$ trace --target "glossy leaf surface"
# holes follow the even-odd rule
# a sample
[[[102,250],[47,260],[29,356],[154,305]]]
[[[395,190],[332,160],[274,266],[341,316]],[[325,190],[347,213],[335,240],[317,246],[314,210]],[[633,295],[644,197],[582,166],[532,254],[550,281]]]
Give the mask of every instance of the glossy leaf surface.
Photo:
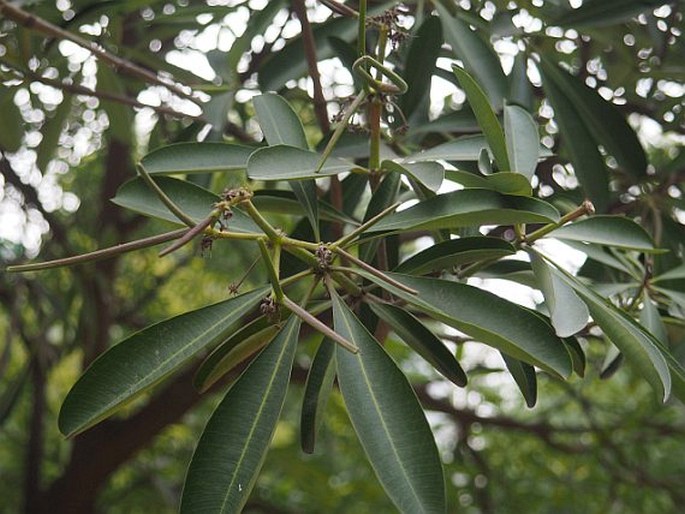
[[[335,343],[325,338],[321,343],[315,355],[309,370],[305,387],[301,415],[301,446],[304,452],[309,453],[314,452],[317,433],[323,420],[324,410],[333,387],[336,373],[335,356]]]
[[[247,170],[249,178],[256,180],[299,180],[321,178],[329,175],[333,175],[353,169],[355,164],[336,158],[328,158],[321,170],[317,172],[320,160],[320,155],[314,152],[289,146],[278,145],[261,149],[252,154],[248,162]]]
[[[655,250],[653,240],[642,227],[632,220],[624,217],[614,216],[603,216],[599,215],[587,218],[564,226],[554,231],[552,236],[563,240],[580,241],[587,243],[594,243],[609,246],[650,252]]]
[[[246,168],[248,158],[255,148],[234,144],[214,142],[204,142],[200,143],[178,143],[162,147],[154,150],[143,157],[140,163],[150,175],[182,173],[186,174],[216,172],[222,172],[242,170]]]
[[[512,171],[522,174],[530,179],[534,174],[540,154],[540,145],[537,125],[530,114],[524,109],[516,105],[505,105],[504,110],[504,128],[507,153]]]

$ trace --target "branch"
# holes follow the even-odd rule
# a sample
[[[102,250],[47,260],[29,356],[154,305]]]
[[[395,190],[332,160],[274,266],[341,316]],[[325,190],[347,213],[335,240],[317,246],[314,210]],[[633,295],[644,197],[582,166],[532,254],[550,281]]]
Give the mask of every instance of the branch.
[[[57,39],[70,41],[88,50],[111,66],[115,72],[120,71],[148,83],[165,87],[176,94],[193,102],[200,106],[199,100],[182,89],[179,85],[163,80],[153,73],[132,62],[111,53],[100,46],[96,42],[85,39],[26,11],[6,0],[0,0],[0,13],[19,24],[29,29]]]

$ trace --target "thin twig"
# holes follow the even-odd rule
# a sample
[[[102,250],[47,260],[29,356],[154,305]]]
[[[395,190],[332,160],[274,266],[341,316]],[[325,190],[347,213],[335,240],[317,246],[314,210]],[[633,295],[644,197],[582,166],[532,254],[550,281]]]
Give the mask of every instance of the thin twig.
[[[346,5],[341,3],[334,0],[320,0],[322,4],[329,8],[332,11],[342,15],[354,18],[356,18],[360,15],[357,11],[351,8]]]
[[[345,236],[332,244],[332,246],[340,247],[344,247],[358,236],[376,224],[388,215],[394,212],[401,204],[401,202],[396,202],[368,220]]]
[[[109,52],[96,43],[66,30],[26,11],[15,5],[4,0],[0,0],[0,14],[29,29],[57,39],[70,41],[88,50],[108,64],[117,72],[122,72],[152,84],[163,86],[178,95],[200,105],[200,101],[192,95],[183,90],[179,85],[163,80],[155,74],[134,63]]]
[[[188,230],[183,237],[165,249],[159,252],[159,257],[165,256],[180,248],[190,242],[195,237],[202,232],[216,220],[216,216],[213,214],[207,217],[196,225]]]
[[[342,249],[340,248],[334,247],[330,249],[344,257],[362,269],[375,276],[381,280],[397,288],[414,295],[418,294],[417,291],[393,279],[381,271],[358,258]]]
[[[165,206],[182,222],[192,229],[196,227],[196,222],[171,200],[168,196],[152,178],[145,168],[141,165],[139,165],[138,170],[141,177],[148,186],[154,191]]]

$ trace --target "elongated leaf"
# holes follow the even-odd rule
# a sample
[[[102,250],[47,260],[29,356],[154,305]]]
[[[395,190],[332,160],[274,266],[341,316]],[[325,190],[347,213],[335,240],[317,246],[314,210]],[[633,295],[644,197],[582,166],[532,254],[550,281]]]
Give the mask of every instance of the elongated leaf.
[[[320,155],[314,152],[289,146],[278,145],[271,147],[263,148],[253,153],[248,161],[248,177],[254,180],[298,180],[318,178],[349,171],[356,166],[354,164],[337,158],[328,158],[322,169],[317,172],[320,159]]]
[[[574,335],[587,325],[589,318],[588,309],[571,287],[559,277],[555,269],[550,266],[535,251],[529,252],[533,271],[537,280],[539,287],[543,294],[551,319],[551,323],[559,337],[568,337]]]
[[[160,176],[153,179],[174,203],[193,219],[198,222],[207,217],[212,210],[214,203],[218,201],[219,197],[207,190],[189,182],[169,177]],[[120,206],[150,217],[161,219],[177,224],[182,224],[175,215],[171,213],[158,197],[144,182],[140,177],[125,182],[119,189],[112,202]],[[251,218],[238,208],[232,208],[233,214],[228,223],[228,227],[230,231],[260,233],[261,229],[253,222]]]
[[[671,280],[676,280],[685,279],[685,263],[683,265],[676,267],[661,274],[657,276],[652,278],[651,282],[659,282]]]
[[[22,142],[24,121],[18,107],[14,102],[14,97],[16,93],[17,89],[3,86],[0,90],[0,113],[2,120],[0,124],[0,146],[4,151],[15,152],[20,148]]]
[[[553,232],[553,237],[564,240],[579,241],[587,243],[594,243],[609,246],[651,252],[655,250],[653,240],[642,227],[632,220],[626,217],[610,216],[600,216],[591,217],[563,226]]]
[[[182,173],[186,174],[199,173],[236,171],[246,169],[248,158],[255,148],[234,144],[215,142],[196,142],[192,143],[177,143],[156,149],[146,155],[141,159],[141,164],[150,175]]]
[[[385,321],[392,330],[408,345],[432,365],[439,372],[449,380],[460,387],[466,386],[467,381],[466,374],[453,355],[437,337],[422,323],[415,317],[403,309],[389,304],[381,304],[373,303],[369,306],[379,318]]]
[[[290,214],[302,216],[304,212],[302,205],[292,191],[271,189],[261,189],[255,192],[252,201],[256,208],[262,212],[273,212]],[[328,202],[319,199],[319,210],[321,219],[331,221],[340,221],[351,225],[358,226],[361,222],[332,207]]]
[[[491,346],[513,357],[546,370],[556,376],[566,377],[570,375],[572,367],[571,359],[564,344],[555,334],[551,326],[539,315],[488,292],[469,285],[440,279],[417,277],[394,273],[387,273],[392,278],[419,293],[415,295],[391,285],[364,271],[358,269],[357,273],[404,300],[410,305],[482,342]]]
[[[541,68],[546,82],[551,80],[567,99],[577,113],[584,121],[585,125],[593,137],[595,144],[600,144],[614,157],[620,166],[631,173],[635,179],[643,178],[646,173],[647,162],[645,153],[634,130],[630,126],[624,117],[613,104],[603,99],[596,90],[591,89],[583,83],[580,79],[565,72],[554,63],[542,56]],[[566,137],[570,138],[574,137],[575,133],[567,133]],[[552,102],[555,112],[558,107]]]
[[[579,28],[602,27],[616,24],[627,21],[640,14],[654,9],[664,4],[663,0],[587,0],[580,8],[570,10],[553,23],[561,26]]]
[[[226,395],[211,417],[200,439],[190,464],[184,486],[180,513],[194,514],[199,512],[223,514],[241,512],[255,483],[277,423],[284,401],[295,353],[300,324],[299,318],[292,316],[276,337],[252,363]]]
[[[476,81],[464,70],[457,66],[453,66],[453,71],[465,92],[470,105],[483,132],[484,136],[487,141],[499,170],[504,171],[508,171],[512,170],[507,152],[507,148],[503,130],[487,97]]]
[[[530,408],[534,407],[537,401],[537,378],[534,367],[527,363],[511,357],[501,351],[501,355],[505,363],[507,368],[514,379],[525,400],[527,406]]]
[[[511,170],[522,174],[529,178],[534,175],[539,157],[540,144],[537,125],[530,114],[524,109],[516,105],[506,105],[504,108],[504,128],[508,158],[511,165]]]
[[[477,161],[483,148],[489,148],[485,137],[481,135],[473,135],[461,137],[449,142],[443,143],[432,148],[406,157],[403,162],[415,162],[440,160],[455,161]]]
[[[533,89],[527,76],[528,62],[528,55],[523,52],[519,52],[514,59],[512,70],[509,77],[510,87],[508,98],[509,101],[523,106],[529,112],[534,112],[534,96]]]
[[[267,318],[262,316],[243,327],[215,348],[203,362],[194,377],[194,385],[199,392],[204,392],[223,376],[263,348],[278,332],[279,327],[268,322]]]
[[[337,295],[333,293],[332,298],[335,331],[357,345],[361,351],[355,355],[340,349],[336,351],[338,377],[340,389],[355,430],[380,482],[399,511],[409,514],[428,513],[444,513],[446,508],[443,472],[434,439],[423,412],[407,379],[379,344]]]
[[[602,329],[605,334],[627,359],[654,388],[664,401],[669,397],[671,386],[671,376],[667,362],[655,339],[649,334],[636,322],[619,309],[574,277],[560,269],[560,275],[576,292],[586,304],[593,319]]]
[[[564,240],[564,243],[570,247],[586,254],[588,258],[613,268],[630,275],[632,271],[623,261],[612,255],[608,249],[602,246],[595,244],[590,244],[568,240]]]
[[[110,349],[93,362],[70,390],[61,408],[58,423],[61,432],[68,436],[81,432],[107,417],[124,405],[146,391],[178,369],[198,352],[222,339],[244,315],[254,308],[267,292],[269,288],[264,287],[219,303],[183,314],[151,326],[136,333]]]
[[[532,187],[529,179],[522,174],[511,172],[498,172],[486,176],[461,170],[448,170],[445,173],[447,179],[460,184],[467,188],[489,189],[495,191],[505,194],[509,194],[521,196],[532,196]]]
[[[363,221],[365,222],[377,215],[396,201],[401,181],[399,174],[387,174],[372,196],[367,206]],[[379,242],[377,239],[360,245],[359,256],[364,262],[372,262],[376,254]]]
[[[129,147],[132,142],[134,116],[134,112],[130,107],[116,101],[101,99],[100,103],[107,115],[109,123],[109,134]],[[126,89],[122,81],[122,77],[118,74],[109,66],[103,63],[99,63],[97,67],[97,82],[98,90],[104,92],[114,94],[120,96],[126,96]],[[127,156],[121,156],[121,158],[130,158]]]
[[[301,448],[307,453],[313,453],[317,434],[323,419],[323,413],[332,389],[335,377],[335,343],[325,338],[318,349],[308,373],[303,400],[301,416]]]
[[[573,362],[573,369],[576,374],[581,377],[584,377],[586,364],[586,358],[585,353],[582,348],[576,337],[568,337],[562,339],[568,350]]]
[[[660,342],[665,345],[668,343],[668,335],[663,321],[656,306],[650,297],[647,291],[643,291],[643,306],[640,312],[640,323]]]
[[[372,232],[383,231],[399,231],[408,230],[454,228],[477,225],[489,225],[523,223],[546,223],[559,221],[559,214],[553,206],[541,200],[521,196],[505,195],[493,191],[478,189],[465,189],[434,197],[385,218],[368,230]]]
[[[478,79],[487,93],[490,102],[498,111],[502,106],[502,101],[506,94],[507,81],[498,58],[491,46],[481,39],[476,33],[471,30],[467,24],[458,18],[452,16],[438,1],[435,5],[442,23],[445,41],[451,46],[454,53],[463,63],[468,72]]]
[[[406,60],[406,66],[404,76],[408,86],[408,92],[400,97],[401,107],[406,117],[412,119],[415,110],[422,109],[416,118],[427,119],[428,115],[428,106],[431,81],[443,40],[440,20],[436,17],[429,15],[421,25],[411,40]]]
[[[46,167],[54,156],[65,122],[71,111],[72,103],[72,94],[64,94],[64,98],[52,115],[44,124],[41,128],[42,139],[37,151],[36,165],[44,174],[46,171]]]
[[[444,168],[439,164],[435,162],[422,162],[410,164],[401,164],[388,160],[384,160],[381,164],[381,168],[391,171],[404,174],[416,180],[430,191],[437,192],[442,184],[444,178],[445,172]]]
[[[543,79],[543,85],[548,99],[554,110],[554,118],[559,126],[560,133],[563,138],[562,147],[567,149],[576,175],[586,195],[592,202],[598,212],[606,212],[610,201],[609,184],[609,176],[607,167],[584,117],[580,114],[577,108],[555,81],[547,76],[547,68],[543,61],[540,69]]]
[[[511,244],[499,238],[487,237],[465,237],[467,238],[454,239],[441,242],[429,247],[401,263],[395,270],[395,272],[416,275],[420,275],[448,269],[452,267],[486,259],[502,257],[515,254],[516,250]]]
[[[298,117],[288,102],[280,96],[270,93],[258,96],[253,100],[258,119],[265,138],[270,146],[279,145],[288,145],[305,151],[309,149],[303,127]],[[313,180],[306,180],[300,183],[291,183],[291,188],[301,204],[312,227],[315,240],[320,238],[318,200],[316,184]],[[285,165],[285,163],[273,163],[276,170]]]

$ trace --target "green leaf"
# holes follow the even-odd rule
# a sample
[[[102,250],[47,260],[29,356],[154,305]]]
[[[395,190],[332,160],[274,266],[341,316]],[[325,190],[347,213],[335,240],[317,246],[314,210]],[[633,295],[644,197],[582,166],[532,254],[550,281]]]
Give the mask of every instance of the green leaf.
[[[434,5],[438,12],[442,24],[445,41],[451,46],[454,53],[463,63],[468,72],[478,79],[487,93],[490,103],[497,109],[501,109],[503,99],[506,95],[507,82],[499,60],[491,45],[482,40],[476,33],[471,30],[467,24],[458,18],[450,15],[446,8],[442,6],[440,2],[435,2]],[[500,169],[509,169],[507,166]]]
[[[282,213],[303,216],[304,212],[302,204],[298,201],[296,196],[291,191],[271,189],[261,189],[254,192],[252,202],[260,212],[269,212]],[[319,209],[321,219],[329,221],[338,221],[355,226],[360,225],[359,221],[334,208],[327,201],[319,200]]]
[[[240,329],[219,345],[206,357],[194,376],[194,386],[201,393],[208,389],[222,377],[242,363],[249,360],[249,358],[263,348],[278,333],[279,327],[270,323],[266,317],[262,316]]]
[[[541,223],[558,222],[559,214],[553,206],[541,200],[521,196],[505,195],[493,191],[478,189],[466,189],[436,196],[387,217],[369,229],[370,232],[415,230],[426,229],[433,230],[445,228],[446,229],[478,225],[490,225],[524,223]]]
[[[622,311],[574,277],[563,270],[559,270],[561,276],[577,293],[586,304],[593,319],[611,341],[627,359],[654,388],[664,401],[669,397],[671,386],[671,376],[667,362],[655,339],[649,334],[636,322]]]
[[[585,28],[591,28],[604,27],[617,24],[628,21],[640,14],[654,9],[664,4],[664,0],[587,0],[580,8],[574,9],[570,9],[556,20],[553,23],[564,27]]]
[[[640,322],[657,340],[665,345],[668,343],[668,335],[663,321],[660,315],[657,307],[650,297],[647,291],[645,290],[642,296],[642,301],[643,305],[640,314]]]
[[[133,138],[134,111],[128,106],[118,102],[111,100],[100,99],[100,105],[105,111],[107,115],[109,123],[109,134],[127,146],[131,146]],[[105,63],[99,62],[97,66],[97,88],[99,92],[111,93],[120,96],[127,96],[126,89],[121,79],[122,76],[114,72],[112,68]],[[121,158],[129,158],[122,155]]]
[[[550,314],[552,325],[555,329],[556,334],[562,338],[571,336],[583,329],[588,324],[589,314],[588,309],[571,287],[559,276],[555,269],[550,266],[534,251],[530,251],[531,265],[540,289],[544,296],[547,308]]]
[[[271,147],[277,145],[285,145],[297,148],[304,151],[308,151],[308,145],[302,124],[295,112],[285,99],[272,93],[267,93],[254,98],[254,105],[259,123],[266,140]],[[320,238],[318,200],[316,184],[313,180],[306,180],[301,183],[291,183],[291,188],[303,207],[312,228],[315,240]],[[278,169],[286,163],[272,163],[274,169]],[[253,169],[255,164],[250,160]],[[262,159],[267,154],[262,154]],[[318,167],[318,160],[315,166]]]
[[[489,148],[485,137],[481,135],[473,135],[461,137],[449,142],[443,143],[434,147],[406,157],[402,162],[416,162],[442,160],[453,161],[477,161],[483,148]]]
[[[24,132],[24,121],[18,107],[14,102],[14,98],[16,93],[16,88],[11,88],[3,86],[0,90],[0,117],[2,121],[0,123],[0,150],[11,152],[15,152],[20,148]]]
[[[515,57],[511,73],[509,77],[510,87],[508,98],[510,102],[518,104],[522,106],[529,112],[533,112],[535,108],[534,96],[533,89],[527,76],[528,60],[528,56],[525,52],[520,52]]]
[[[416,275],[422,275],[437,272],[477,261],[502,257],[515,254],[516,250],[511,244],[499,238],[480,236],[482,237],[466,237],[458,239],[453,239],[437,243],[414,255],[403,262],[395,269],[395,272]]]
[[[647,161],[645,153],[635,131],[631,127],[615,105],[601,97],[598,92],[585,85],[578,77],[568,74],[548,59],[542,57],[541,66],[544,76],[545,82],[550,81],[561,91],[592,135],[595,143],[603,146],[607,152],[613,156],[620,166],[632,174],[634,179],[640,179],[646,176]],[[572,132],[566,134],[566,138],[574,138],[576,134]],[[557,106],[552,102],[555,112]]]
[[[510,164],[503,130],[487,97],[476,81],[464,70],[457,66],[453,66],[453,71],[466,94],[469,103],[476,117],[491,150],[498,168],[502,171],[509,171],[512,169]]]
[[[266,286],[219,303],[183,314],[143,329],[114,346],[95,360],[79,379],[69,392],[61,408],[58,422],[60,431],[67,436],[71,436],[94,425],[149,389],[178,369],[201,350],[214,344],[225,336],[245,314],[252,310],[268,291]]]
[[[507,153],[511,166],[511,170],[522,174],[528,178],[533,177],[540,154],[540,145],[537,125],[528,111],[516,105],[508,105],[504,106],[504,128]]]
[[[568,224],[554,231],[551,236],[562,240],[581,241],[587,243],[592,243],[647,252],[652,252],[656,250],[651,236],[639,225],[631,219],[626,217],[603,215],[598,215]]]
[[[320,160],[320,155],[314,152],[289,146],[278,145],[271,147],[263,148],[253,153],[249,159],[247,171],[250,179],[257,180],[298,180],[320,178],[349,171],[356,166],[352,163],[338,158],[328,158],[321,170],[317,172]]]
[[[408,381],[385,351],[337,295],[332,293],[334,329],[342,336],[356,344],[361,351],[355,355],[340,349],[336,350],[337,370],[340,389],[355,430],[380,482],[399,511],[409,514],[426,513],[444,513],[446,509],[443,472],[434,439],[423,412]]]
[[[324,338],[315,355],[308,373],[303,399],[301,418],[301,446],[304,452],[312,454],[314,450],[317,433],[323,420],[323,413],[332,389],[335,378],[335,343]]]
[[[215,142],[192,142],[188,143],[177,143],[156,149],[144,156],[140,163],[150,175],[182,173],[186,174],[235,171],[246,169],[248,158],[255,148],[234,144]]]
[[[651,282],[655,283],[660,282],[672,280],[676,280],[685,279],[685,264],[679,266],[669,270],[651,279]]]
[[[365,222],[371,219],[396,201],[401,182],[399,174],[389,174],[384,177],[382,182],[373,193],[368,203],[366,211],[363,220]],[[361,243],[359,250],[359,257],[366,262],[372,262],[376,254],[379,242],[379,240],[374,240],[367,243]],[[366,239],[363,235],[361,239]]]
[[[47,166],[54,156],[63,128],[72,108],[72,95],[65,93],[62,101],[52,115],[47,120],[41,128],[42,139],[37,151],[36,164],[41,171],[45,174]]]
[[[381,168],[390,171],[404,174],[420,183],[430,191],[437,192],[442,184],[445,173],[444,168],[436,162],[422,162],[411,164],[401,164],[388,160],[384,160],[381,164]]]
[[[520,390],[525,400],[527,406],[530,408],[534,407],[537,401],[537,377],[534,367],[527,363],[511,357],[504,353],[500,352],[506,366]]]
[[[457,386],[464,387],[467,382],[466,374],[453,355],[437,337],[422,323],[415,317],[403,309],[389,304],[369,303],[370,307],[377,316],[386,322],[391,329],[408,345],[435,368],[439,372]]]
[[[419,118],[428,119],[428,105],[431,82],[443,40],[440,20],[436,17],[429,15],[417,30],[415,36],[411,38],[406,60],[405,70],[403,75],[408,85],[408,91],[400,97],[400,105],[406,117],[410,120],[416,110],[420,108],[421,112]]]
[[[499,172],[484,176],[466,171],[460,170],[449,170],[445,172],[446,178],[462,185],[466,188],[488,189],[502,193],[521,196],[532,196],[532,187],[529,179],[522,174],[511,172]]]
[[[469,285],[440,279],[416,277],[394,273],[387,273],[392,278],[419,293],[415,295],[391,285],[362,270],[355,272],[404,300],[410,305],[482,342],[518,359],[541,368],[555,375],[566,378],[570,375],[572,367],[571,359],[564,344],[555,334],[551,326],[539,315],[488,292]]]
[[[229,391],[212,415],[203,432],[191,461],[185,481],[180,509],[180,513],[238,513],[245,506],[264,460],[284,402],[296,349],[300,323],[299,318],[292,316],[272,342],[263,350]]]
[[[610,202],[609,181],[609,174],[604,159],[598,149],[597,144],[584,118],[573,103],[566,95],[561,87],[547,75],[548,68],[552,69],[552,77],[554,73],[553,65],[546,67],[544,59],[540,66],[545,91],[548,99],[554,110],[554,118],[560,129],[560,133],[563,138],[562,147],[568,150],[575,173],[586,195],[592,202],[598,212],[606,212]]]
[[[160,176],[153,179],[178,207],[194,220],[198,222],[207,217],[212,210],[214,203],[218,201],[219,197],[207,190],[189,182],[169,177]],[[177,224],[181,223],[175,215],[169,211],[159,198],[144,182],[140,177],[125,182],[118,190],[116,195],[111,201],[117,205],[147,216],[164,220]],[[237,208],[232,208],[233,214],[228,223],[229,231],[258,233],[262,230],[254,223],[250,217]]]
[[[575,337],[568,337],[562,339],[568,350],[573,362],[573,369],[576,374],[581,377],[584,377],[586,365],[586,357],[582,347]]]

